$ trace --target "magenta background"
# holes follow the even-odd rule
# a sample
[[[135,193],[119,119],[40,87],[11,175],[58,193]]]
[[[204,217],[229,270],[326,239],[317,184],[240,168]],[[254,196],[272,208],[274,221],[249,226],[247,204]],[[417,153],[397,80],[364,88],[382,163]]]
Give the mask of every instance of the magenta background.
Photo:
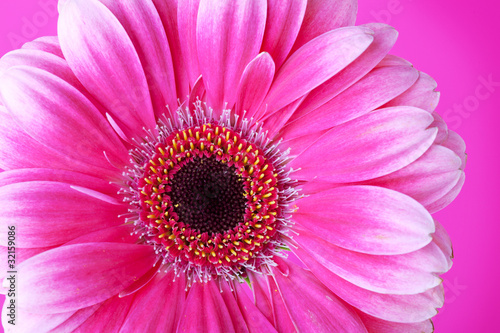
[[[436,333],[479,332],[495,332],[499,310],[500,289],[496,286],[500,280],[500,243],[498,239],[500,235],[500,173],[499,169],[500,149],[495,144],[500,142],[500,86],[486,99],[480,101],[479,109],[460,115],[452,110],[454,104],[461,104],[475,96],[476,87],[481,84],[478,77],[492,75],[493,81],[500,82],[500,67],[497,63],[500,59],[500,28],[499,24],[500,4],[493,0],[485,0],[476,2],[443,0],[359,0],[358,23],[381,21],[391,24],[401,33],[398,43],[391,53],[404,57],[413,63],[415,67],[433,76],[438,83],[442,95],[438,110],[449,122],[451,128],[459,133],[465,140],[469,157],[466,172],[467,178],[462,192],[455,202],[435,216],[446,227],[453,241],[455,257],[453,269],[443,277],[446,294],[445,307],[435,319]],[[24,32],[32,35],[27,39],[56,33],[56,14],[44,15],[42,3],[55,4],[57,0],[26,0],[8,1],[2,0],[0,6],[0,56],[20,46],[9,42],[9,34],[23,35],[24,20],[37,23],[33,30]]]

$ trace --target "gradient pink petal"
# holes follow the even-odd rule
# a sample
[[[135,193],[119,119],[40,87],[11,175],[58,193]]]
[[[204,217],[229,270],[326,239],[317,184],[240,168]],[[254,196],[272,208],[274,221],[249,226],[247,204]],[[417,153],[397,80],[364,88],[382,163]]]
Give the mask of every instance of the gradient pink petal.
[[[31,258],[21,264],[18,269],[19,306],[33,313],[42,313],[49,314],[75,310],[90,306],[104,301],[115,295],[139,278],[152,266],[156,259],[153,248],[149,246],[132,244],[112,243],[101,242],[70,245],[57,248]]]
[[[115,16],[102,4],[96,0],[68,0],[62,8],[58,23],[58,30],[62,50],[72,70],[89,92],[93,94],[110,113],[128,138],[139,138],[144,136],[143,127],[155,131],[155,119],[147,82],[138,54],[126,31]]]
[[[124,323],[120,332],[131,332],[135,331],[146,332],[175,332],[181,313],[185,305],[186,297],[186,283],[185,278],[182,274],[178,277],[172,269],[169,273],[159,273],[150,283],[137,293]]]
[[[345,304],[339,299],[308,271],[288,261],[289,274],[285,275],[277,269],[273,269],[274,277],[282,299],[295,326],[299,332],[366,332],[364,325],[352,308]]]
[[[286,59],[294,44],[302,24],[308,2],[307,0],[268,0],[267,5],[267,20],[264,37],[261,50],[269,53],[274,61],[278,70]]]
[[[316,38],[305,45],[295,52],[291,56],[280,69],[276,74],[275,79],[263,106],[267,108],[266,116],[270,115],[322,84],[340,71],[362,54],[373,41],[373,33],[370,29],[361,27],[349,27],[328,32]]]
[[[430,234],[435,231],[433,220],[429,213],[419,203],[407,196],[395,191],[373,186],[344,186],[321,192],[301,199],[296,202],[298,209],[292,217],[297,223],[335,245],[346,249],[369,254],[389,255],[409,253],[425,246],[432,240]]]
[[[21,247],[45,247],[57,245],[64,243],[90,231],[101,229],[117,225],[124,222],[118,216],[127,212],[127,206],[111,204],[74,190],[68,183],[41,181],[33,181],[13,184],[0,187],[0,223],[5,231],[0,233],[2,244],[7,244],[7,225],[13,225],[24,226],[17,230],[18,240],[16,246]]]
[[[244,0],[236,2],[229,0],[223,0],[215,2],[208,0],[201,0],[198,13],[196,32],[196,38],[200,68],[208,94],[207,98],[216,115],[220,115],[227,102],[227,108],[232,108],[236,100],[236,89],[246,65],[259,53],[263,37],[266,19],[267,5],[265,0]]]
[[[105,0],[98,0],[107,7],[120,22],[134,46],[145,74],[154,110],[157,117],[168,113],[166,106],[170,106],[170,110],[175,111],[177,107],[177,99],[176,84],[171,52],[168,39],[158,12],[151,1],[141,1],[127,0],[123,1]]]
[[[425,153],[435,139],[437,129],[427,127],[432,123],[433,119],[431,115],[425,111],[411,107],[396,107],[379,110],[368,114],[334,128],[326,133],[292,161],[288,164],[295,169],[301,168],[293,175],[299,179],[311,180],[315,179],[324,181],[341,183],[365,180],[382,176],[400,169],[411,163]]]
[[[181,315],[177,332],[205,332],[209,333],[224,332],[236,332],[232,320],[218,286],[216,281],[212,280],[205,283],[194,283],[190,290]]]

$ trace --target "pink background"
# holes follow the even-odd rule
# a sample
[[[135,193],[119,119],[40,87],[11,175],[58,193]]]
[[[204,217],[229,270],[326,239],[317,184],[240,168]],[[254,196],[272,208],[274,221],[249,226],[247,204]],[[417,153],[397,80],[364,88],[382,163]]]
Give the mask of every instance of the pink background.
[[[500,163],[500,150],[492,144],[500,142],[500,67],[497,63],[500,59],[500,27],[498,23],[500,15],[500,4],[493,0],[478,1],[474,4],[468,1],[459,2],[448,0],[359,0],[359,10],[358,23],[380,21],[391,24],[400,32],[400,38],[392,53],[408,59],[419,69],[431,75],[437,80],[442,96],[438,110],[452,129],[458,132],[466,141],[469,158],[466,170],[467,180],[460,196],[445,210],[435,215],[442,222],[449,232],[454,245],[455,260],[453,269],[443,277],[446,293],[446,305],[435,319],[436,332],[450,333],[465,332],[494,332],[500,308],[498,301],[500,297],[500,267],[499,262],[500,238],[500,170],[496,163]],[[56,0],[19,0],[0,2],[0,55],[19,47],[20,43],[40,36],[56,34],[57,15],[55,11]],[[485,87],[483,82],[489,77],[497,86]]]

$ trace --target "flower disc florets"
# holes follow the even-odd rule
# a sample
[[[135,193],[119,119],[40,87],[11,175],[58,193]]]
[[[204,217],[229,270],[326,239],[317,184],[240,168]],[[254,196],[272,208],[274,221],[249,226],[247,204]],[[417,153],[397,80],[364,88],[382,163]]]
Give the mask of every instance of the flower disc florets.
[[[148,136],[140,149],[131,150],[134,167],[128,171],[131,179],[125,192],[132,206],[130,220],[135,224],[143,242],[153,245],[165,265],[173,265],[176,270],[186,272],[191,280],[205,281],[217,276],[242,279],[246,269],[266,273],[266,265],[274,265],[273,257],[278,254],[283,246],[282,238],[289,228],[289,205],[298,195],[285,168],[288,152],[280,152],[258,127],[249,128],[247,121],[231,120],[231,113],[227,110],[218,122],[206,116],[200,102],[194,112],[196,120],[189,116],[190,110],[180,110],[175,124],[168,120],[159,125],[159,137],[154,141]]]

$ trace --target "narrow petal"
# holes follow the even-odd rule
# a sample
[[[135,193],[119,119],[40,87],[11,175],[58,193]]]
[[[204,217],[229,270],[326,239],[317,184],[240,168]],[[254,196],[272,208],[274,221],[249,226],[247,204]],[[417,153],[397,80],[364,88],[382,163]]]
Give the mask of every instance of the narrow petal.
[[[7,225],[23,226],[17,229],[18,240],[16,246],[21,247],[47,247],[64,243],[92,230],[97,230],[124,223],[118,216],[127,212],[127,205],[116,206],[74,190],[69,184],[57,182],[34,181],[13,184],[0,187],[0,223],[5,231],[0,232],[1,244],[7,244]]]
[[[308,0],[305,16],[300,31],[293,49],[296,50],[300,47],[316,37],[326,32],[342,27],[354,25],[357,13],[357,0],[338,0],[329,2],[325,2],[321,0]]]
[[[29,50],[38,50],[42,51],[56,55],[61,58],[64,58],[62,51],[60,47],[59,41],[57,36],[45,36],[36,39],[30,42],[26,43],[22,46],[22,49]]]
[[[306,265],[317,278],[336,295],[361,311],[378,318],[388,321],[404,323],[415,323],[424,321],[429,319],[437,314],[436,308],[442,307],[444,303],[444,292],[442,284],[423,293],[412,295],[397,295],[376,293],[356,286],[352,284],[332,273],[303,250],[300,247],[293,250],[303,261]]]
[[[464,184],[465,180],[465,173],[461,172],[460,178],[454,187],[440,199],[428,205],[427,209],[428,209],[430,213],[435,213],[449,205],[456,198],[460,192]]]
[[[245,321],[249,332],[251,333],[266,332],[277,332],[269,320],[264,315],[253,303],[253,302],[242,289],[241,284],[235,284],[236,299],[238,306]]]
[[[100,304],[97,310],[75,329],[69,328],[67,322],[59,326],[57,332],[72,332],[76,333],[99,332],[103,332],[118,333],[120,330],[125,319],[131,308],[131,304],[135,297],[120,298],[115,296]]]
[[[251,283],[251,287],[253,294],[256,306],[261,313],[267,318],[269,322],[274,323],[273,308],[272,302],[270,298],[269,288],[269,284],[267,279],[253,272],[248,273]]]
[[[395,66],[375,69],[349,88],[315,110],[303,117],[298,119],[284,128],[282,137],[285,139],[290,138],[306,136],[313,131],[319,131],[339,125],[363,115],[380,107],[409,88],[418,79],[418,71],[412,67],[406,66]]]
[[[124,224],[103,229],[95,231],[89,233],[74,239],[64,244],[66,245],[86,243],[92,243],[107,242],[120,243],[133,244],[137,243],[139,236],[134,233],[135,227],[131,225]]]
[[[336,127],[329,131],[293,160],[289,165],[295,169],[302,168],[293,175],[299,179],[310,180],[314,179],[341,183],[366,180],[382,176],[400,169],[411,163],[425,153],[435,139],[437,129],[427,127],[433,122],[433,117],[425,111],[411,107],[397,107],[378,110]]]
[[[450,149],[456,153],[460,158],[462,162],[461,167],[462,170],[464,170],[466,165],[467,154],[465,153],[466,149],[466,146],[464,140],[455,132],[451,130],[448,130],[448,135],[447,139],[443,142],[440,144]]]
[[[446,272],[449,267],[446,257],[438,245],[432,242],[420,250],[402,255],[369,255],[343,249],[301,228],[294,228],[299,234],[294,236],[294,241],[317,260],[316,261],[335,274],[355,285],[365,289],[380,293],[399,294],[417,294],[438,286],[442,281],[436,274]]]
[[[184,59],[190,86],[192,88],[194,84],[201,74],[198,57],[198,52],[196,36],[198,11],[201,0],[178,0],[177,15],[180,48]]]
[[[457,183],[461,177],[462,171],[460,170],[461,162],[460,158],[451,150],[439,145],[432,145],[427,152],[414,162],[407,166],[391,174],[365,182],[365,184],[379,186],[389,188],[405,194],[413,198],[426,207],[446,195]]]
[[[3,107],[0,106],[0,134],[0,168],[7,170],[26,168],[46,167],[70,170],[80,169],[84,172],[104,176],[101,170],[84,166],[74,165],[68,157],[40,143],[25,132],[10,115],[2,111]]]
[[[269,53],[276,64],[276,68],[279,69],[286,59],[294,44],[302,24],[308,2],[307,0],[268,0],[267,16],[267,20],[264,38],[261,50]]]
[[[202,76],[200,76],[196,81],[190,93],[189,103],[189,107],[192,108],[196,104],[198,100],[203,102],[205,101],[206,89],[203,80]]]
[[[290,57],[277,73],[273,84],[263,106],[267,108],[266,115],[268,116],[302,96],[322,84],[347,66],[366,50],[373,40],[372,32],[369,28],[355,27],[350,27],[328,32],[316,38],[302,47]]]
[[[452,245],[451,240],[448,234],[443,226],[436,220],[434,220],[436,228],[435,234],[434,232],[433,237],[434,242],[438,245],[445,256],[447,260],[448,266],[447,270],[451,269],[453,263],[452,260],[454,257]]]
[[[385,105],[385,107],[405,105],[417,107],[425,110],[431,113],[434,111],[438,104],[440,96],[439,92],[435,91],[437,84],[433,78],[423,72],[419,72],[419,77],[413,86],[402,94],[395,98]]]
[[[158,117],[168,112],[167,106],[175,112],[177,105],[177,97],[175,76],[169,44],[162,22],[156,9],[152,1],[140,1],[128,0],[124,1],[104,0],[98,0],[105,5],[120,22],[134,46],[145,74],[149,88],[149,91],[155,112]]]
[[[397,31],[390,26],[378,23],[364,25],[374,32],[373,41],[365,51],[349,65],[337,74],[310,92],[306,99],[290,120],[291,122],[306,115],[330,100],[359,80],[374,68],[388,53],[395,43],[398,35]]]
[[[229,103],[227,107],[231,109],[236,99],[236,88],[246,66],[259,53],[265,28],[267,5],[265,0],[245,0],[236,2],[231,0],[222,0],[215,3],[208,0],[201,0],[199,8],[196,30],[199,62],[210,104],[214,110],[216,115],[221,113],[225,102]]]
[[[275,327],[278,332],[286,332],[297,333],[299,332],[296,326],[292,320],[292,316],[290,314],[284,301],[283,297],[280,292],[275,280],[268,276],[270,295],[273,309],[274,323]]]
[[[135,331],[142,332],[175,332],[186,299],[186,283],[184,275],[176,276],[174,270],[169,271],[171,272],[158,274],[155,279],[137,293],[128,315],[120,332],[131,332]]]
[[[226,332],[230,333],[235,331],[232,321],[217,284],[213,279],[205,283],[194,283],[190,290],[181,315],[177,332],[205,332],[209,333]]]
[[[345,186],[322,192],[297,200],[298,211],[293,215],[293,219],[306,229],[311,231],[335,245],[346,249],[368,254],[389,255],[409,253],[426,246],[433,238],[429,235],[435,231],[434,223],[430,214],[416,201],[407,196],[395,191],[373,186]]]
[[[16,320],[15,332],[24,332],[28,333],[32,332],[43,333],[51,333],[72,332],[101,306],[98,304],[93,306],[78,310],[60,313],[50,314],[36,314],[27,312],[24,308],[17,308],[16,315],[19,320]],[[6,316],[5,312],[2,314],[3,324],[5,328],[10,326],[6,321],[11,318]]]
[[[108,123],[88,99],[70,84],[50,73],[33,67],[20,66],[11,68],[3,75],[0,81],[0,96],[9,112],[29,135],[39,142],[54,150],[66,156],[74,165],[75,170],[89,170],[107,175],[113,174],[117,177],[118,172],[108,161],[103,152],[107,152],[113,161],[118,161],[118,165],[123,165],[128,154],[125,148]]]
[[[288,261],[289,273],[286,277],[279,270],[273,269],[276,282],[281,295],[295,326],[299,332],[366,332],[365,327],[353,309],[345,305],[311,273]]]
[[[46,252],[27,260],[18,267],[19,279],[19,306],[35,313],[44,313],[48,314],[74,310],[90,306],[104,301],[120,292],[147,271],[153,264],[156,259],[152,247],[133,244],[109,243],[87,243],[60,247]]]
[[[270,55],[264,52],[260,54],[248,64],[243,73],[238,87],[237,100],[235,108],[236,114],[250,118],[254,117],[268,92],[274,77],[275,71],[275,65]]]
[[[166,33],[171,52],[177,91],[177,96],[183,100],[188,95],[189,89],[189,79],[186,65],[186,61],[182,53],[180,40],[178,20],[177,15],[179,4],[178,5],[179,0],[174,1],[152,0],[162,21],[164,29]]]
[[[264,120],[264,127],[268,132],[268,136],[272,138],[279,132],[288,121],[295,111],[299,108],[301,104],[307,96],[307,94],[299,98],[293,102],[274,113],[270,116]]]
[[[233,293],[234,287],[230,286],[228,282],[222,281],[220,284],[221,291],[221,295],[223,299],[227,309],[228,313],[231,318],[234,328],[236,332],[247,333],[249,332],[246,321],[238,304],[235,293]],[[238,282],[235,283],[239,284]]]
[[[63,170],[49,169],[42,169],[34,168],[32,169],[20,169],[8,171],[0,173],[0,187],[7,185],[26,182],[41,181],[48,181],[65,183],[70,185],[83,187],[97,191],[112,197],[118,200],[120,197],[116,194],[120,190],[120,186],[100,178],[86,175],[81,173]]]
[[[115,16],[102,4],[96,0],[68,0],[62,8],[58,23],[58,31],[62,50],[71,68],[81,82],[109,111],[129,138],[139,138],[143,136],[143,127],[154,131],[156,125],[147,82],[139,57],[126,31]]]
[[[428,320],[416,323],[398,323],[387,321],[374,317],[368,315],[358,310],[358,315],[362,320],[367,329],[371,333],[398,333],[402,332],[409,333],[430,333],[434,332],[434,327],[431,320]]]

